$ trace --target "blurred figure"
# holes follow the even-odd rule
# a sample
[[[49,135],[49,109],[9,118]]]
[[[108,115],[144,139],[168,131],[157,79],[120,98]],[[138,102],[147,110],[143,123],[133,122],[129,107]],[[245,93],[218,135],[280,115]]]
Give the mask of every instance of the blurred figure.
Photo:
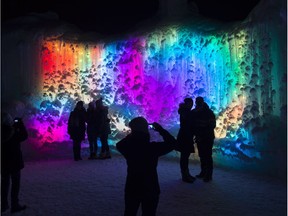
[[[194,122],[194,119],[192,110],[191,110],[193,106],[193,100],[190,98],[184,98],[184,103],[180,103],[179,106],[178,113],[180,116],[180,129],[178,133],[177,138],[178,143],[177,150],[181,152],[180,159],[180,166],[182,177],[182,181],[190,183],[194,182],[196,178],[190,175],[189,170],[189,157],[191,153],[195,153],[194,146],[194,132],[192,126]]]
[[[196,106],[193,110],[195,118],[195,134],[199,157],[200,157],[201,171],[196,177],[199,178],[203,178],[203,182],[208,182],[212,180],[213,168],[212,150],[215,137],[214,133],[214,129],[216,126],[216,119],[214,113],[204,101],[203,97],[196,97]]]
[[[96,111],[95,109],[96,115],[96,131],[97,137],[100,137],[101,145],[101,152],[99,156],[100,159],[104,159],[111,158],[110,149],[108,143],[108,136],[111,132],[110,125],[110,120],[108,117],[108,107],[103,105],[102,97],[96,101]]]
[[[68,122],[68,133],[73,141],[73,146],[74,160],[77,161],[82,160],[81,155],[81,142],[85,139],[86,123],[85,125],[86,119],[86,111],[84,107],[84,103],[83,101],[79,101],[74,109],[70,114]]]
[[[125,190],[125,211],[124,216],[136,216],[140,203],[142,207],[142,216],[152,216],[156,215],[156,210],[158,205],[160,190],[157,171],[158,158],[172,151],[176,146],[176,141],[174,137],[160,125],[157,123],[152,124],[153,128],[163,137],[164,142],[150,142],[150,135],[148,129],[148,124],[145,118],[141,117],[137,117],[130,121],[129,126],[132,132],[116,144],[117,149],[125,158],[128,166]]]
[[[94,102],[90,102],[88,105],[87,114],[87,120],[86,118],[87,126],[87,133],[89,144],[90,155],[88,159],[97,159],[97,152],[98,148],[97,141],[97,127],[96,110],[96,106]]]
[[[28,134],[24,124],[20,118],[15,118],[13,122],[13,120],[9,113],[2,112],[1,115],[1,212],[5,212],[8,208],[9,210],[8,198],[10,183],[11,178],[11,211],[12,213],[21,211],[26,209],[26,205],[20,205],[18,197],[19,196],[21,175],[21,171],[24,167],[24,163],[22,155],[21,146],[21,142],[25,141],[28,137]]]

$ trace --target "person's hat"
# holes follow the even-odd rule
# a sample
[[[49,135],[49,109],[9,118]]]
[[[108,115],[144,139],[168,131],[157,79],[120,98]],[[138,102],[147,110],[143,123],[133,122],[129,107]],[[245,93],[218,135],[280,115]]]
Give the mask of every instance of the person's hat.
[[[148,123],[146,119],[142,117],[137,117],[133,119],[129,122],[129,127],[131,128],[132,132],[136,131],[145,133],[149,133],[148,128]]]

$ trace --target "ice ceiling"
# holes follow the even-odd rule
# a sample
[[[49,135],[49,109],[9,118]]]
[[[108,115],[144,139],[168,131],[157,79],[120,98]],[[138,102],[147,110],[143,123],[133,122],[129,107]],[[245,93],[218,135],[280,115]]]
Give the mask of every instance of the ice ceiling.
[[[286,105],[286,95],[282,90],[286,89],[285,74],[279,70],[282,64],[275,53],[279,50],[277,42],[273,42],[273,34],[263,26],[259,28],[247,28],[233,32],[199,33],[183,26],[175,26],[171,25],[143,35],[107,43],[88,43],[59,40],[44,40],[42,44],[41,57],[42,78],[39,90],[42,96],[36,101],[39,112],[30,119],[29,127],[35,129],[34,138],[39,145],[64,142],[70,139],[67,133],[67,122],[69,114],[78,100],[83,100],[87,105],[90,101],[103,97],[105,104],[109,106],[109,113],[111,120],[112,133],[110,137],[112,141],[120,139],[127,133],[129,120],[137,116],[145,116],[149,122],[158,121],[175,135],[179,129],[178,105],[186,96],[193,97],[202,96],[217,116],[216,139],[214,151],[226,155],[235,156],[245,160],[259,159],[261,155],[256,140],[255,133],[266,128],[266,117],[280,118],[281,112]]]

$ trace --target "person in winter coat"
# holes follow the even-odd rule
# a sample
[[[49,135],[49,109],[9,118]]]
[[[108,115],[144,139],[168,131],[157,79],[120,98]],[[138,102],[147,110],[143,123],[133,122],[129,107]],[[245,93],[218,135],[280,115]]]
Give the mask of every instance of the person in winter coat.
[[[169,132],[162,128],[162,126],[157,123],[152,124],[153,128],[163,137],[164,142],[150,142],[150,135],[148,129],[148,124],[146,119],[142,117],[138,117],[130,120],[129,126],[131,129],[131,133],[116,144],[117,150],[125,157],[127,164],[127,173],[125,189],[125,216],[136,216],[140,203],[142,207],[142,216],[152,216],[156,215],[156,211],[159,199],[160,189],[158,180],[157,167],[159,157],[172,151],[176,146],[176,140]]]
[[[79,101],[74,109],[70,114],[68,122],[68,133],[73,141],[73,146],[74,160],[77,161],[82,160],[81,155],[81,142],[85,139],[86,125],[86,111],[84,107],[84,103],[83,101]]]
[[[24,163],[22,155],[21,146],[21,142],[25,141],[28,137],[28,134],[24,124],[20,118],[14,118],[14,123],[11,116],[7,113],[3,112],[1,115],[1,212],[5,212],[9,208],[8,199],[10,180],[12,184],[11,191],[11,211],[12,213],[21,211],[27,208],[25,205],[20,205],[18,197],[19,196],[21,175],[21,171],[24,167]]]
[[[195,153],[194,146],[194,133],[192,125],[193,125],[193,114],[192,112],[193,102],[192,98],[185,98],[183,104],[182,102],[179,106],[178,112],[180,116],[180,129],[177,136],[178,145],[176,151],[177,149],[180,153],[180,166],[182,177],[182,181],[190,183],[194,182],[196,178],[189,174],[189,157],[191,153]]]
[[[96,106],[94,102],[90,102],[88,105],[87,114],[87,119],[86,117],[87,125],[87,133],[89,144],[90,155],[88,159],[97,159],[97,152],[98,148],[97,141],[98,134],[97,133],[97,127],[96,110]]]
[[[108,136],[111,132],[110,125],[110,120],[108,117],[108,107],[103,105],[102,97],[96,101],[96,111],[95,109],[96,117],[96,132],[98,137],[100,137],[101,145],[101,152],[99,156],[100,159],[104,159],[111,158],[110,149],[108,143]]]
[[[196,106],[193,110],[195,118],[195,122],[194,127],[199,157],[200,157],[201,171],[196,177],[198,178],[202,178],[204,182],[208,182],[212,180],[213,169],[213,165],[212,150],[215,137],[214,133],[214,129],[216,126],[216,120],[215,116],[213,112],[204,101],[203,97],[196,97]]]

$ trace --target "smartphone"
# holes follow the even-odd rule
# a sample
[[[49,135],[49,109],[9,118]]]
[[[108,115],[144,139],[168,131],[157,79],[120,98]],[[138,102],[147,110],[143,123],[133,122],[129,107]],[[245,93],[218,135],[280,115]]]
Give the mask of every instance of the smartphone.
[[[149,129],[154,129],[154,128],[153,124],[148,124]]]
[[[14,122],[16,122],[16,123],[20,121],[17,119],[15,119]]]

